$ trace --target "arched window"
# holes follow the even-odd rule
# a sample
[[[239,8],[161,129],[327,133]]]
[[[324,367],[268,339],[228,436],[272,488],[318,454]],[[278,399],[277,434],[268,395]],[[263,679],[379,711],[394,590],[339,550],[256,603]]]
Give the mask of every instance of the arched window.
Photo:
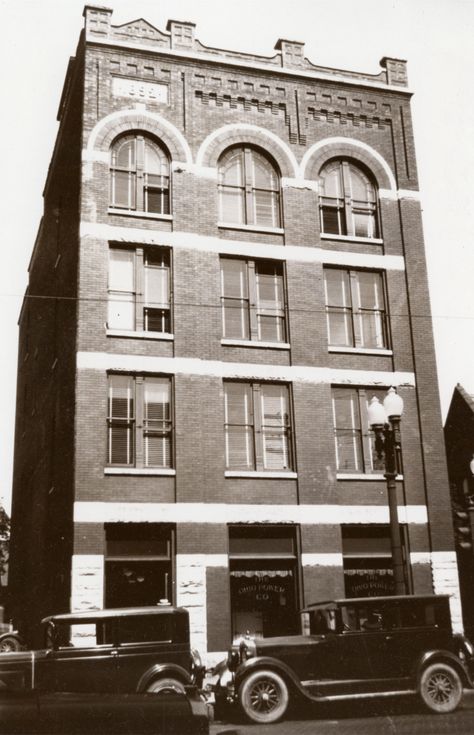
[[[161,214],[169,214],[170,210],[169,183],[169,159],[163,149],[156,143],[150,139],[138,133],[122,136],[113,144],[111,152],[111,171],[110,206],[114,208],[135,211],[151,212]]]
[[[364,171],[347,160],[337,160],[329,163],[321,170],[319,182],[320,186],[320,205],[321,227],[322,233],[360,237],[373,238],[378,237],[377,207],[377,194],[375,186]]]
[[[219,163],[219,192],[220,220],[226,223],[245,224],[266,227],[280,227],[280,181],[277,169],[265,155],[249,147],[233,147],[221,157]]]

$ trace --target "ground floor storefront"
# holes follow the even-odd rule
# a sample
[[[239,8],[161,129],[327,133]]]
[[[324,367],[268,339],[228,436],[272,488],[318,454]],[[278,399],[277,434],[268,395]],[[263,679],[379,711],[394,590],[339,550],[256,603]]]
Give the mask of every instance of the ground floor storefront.
[[[315,524],[265,523],[190,524],[150,522],[134,521],[81,524],[78,530],[80,552],[73,555],[71,569],[71,609],[154,605],[164,600],[186,607],[190,613],[192,642],[205,656],[208,663],[219,659],[230,643],[247,634],[259,637],[294,634],[302,631],[301,608],[313,602],[344,597],[363,597],[394,594],[389,528],[387,523],[347,523],[326,527]],[[419,549],[421,537],[407,524],[401,524],[400,529],[404,561],[406,591],[422,594],[436,592],[453,594],[452,614],[455,625],[459,627],[457,574],[455,555],[448,552],[441,554]]]

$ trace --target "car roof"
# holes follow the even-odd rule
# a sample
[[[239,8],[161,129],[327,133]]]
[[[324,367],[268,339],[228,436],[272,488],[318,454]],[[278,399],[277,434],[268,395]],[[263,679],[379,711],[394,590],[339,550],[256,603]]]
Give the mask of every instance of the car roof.
[[[187,610],[167,604],[159,604],[155,606],[147,606],[124,608],[115,608],[96,610],[90,610],[52,615],[44,618],[41,623],[56,622],[64,622],[71,623],[76,622],[81,623],[92,622],[96,620],[111,618],[116,618],[132,616],[141,616],[156,615],[173,613],[188,615]]]
[[[392,603],[405,601],[414,602],[418,601],[429,602],[433,602],[439,600],[448,600],[450,595],[430,595],[408,595],[367,597],[335,599],[322,601],[308,604],[301,612],[308,612],[319,607],[326,607],[332,605],[355,605],[362,604],[366,605],[375,604],[379,605],[386,602]]]

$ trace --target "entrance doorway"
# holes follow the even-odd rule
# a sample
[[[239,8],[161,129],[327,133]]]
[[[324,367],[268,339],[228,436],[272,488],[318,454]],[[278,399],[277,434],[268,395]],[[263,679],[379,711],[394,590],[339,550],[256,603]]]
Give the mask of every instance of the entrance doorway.
[[[280,635],[289,635],[299,632],[298,561],[296,527],[265,525],[231,526],[229,530],[229,549],[232,631],[234,641],[247,634],[257,637],[266,637]]]

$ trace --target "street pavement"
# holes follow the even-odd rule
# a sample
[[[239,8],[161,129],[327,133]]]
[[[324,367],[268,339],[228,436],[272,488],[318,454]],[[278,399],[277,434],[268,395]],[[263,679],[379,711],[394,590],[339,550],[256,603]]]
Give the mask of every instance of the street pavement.
[[[466,691],[461,706],[453,713],[446,715],[427,714],[414,698],[399,698],[395,700],[363,701],[334,705],[306,706],[290,713],[284,721],[270,725],[249,724],[236,716],[232,722],[215,721],[210,728],[211,735],[474,735],[474,691]]]

